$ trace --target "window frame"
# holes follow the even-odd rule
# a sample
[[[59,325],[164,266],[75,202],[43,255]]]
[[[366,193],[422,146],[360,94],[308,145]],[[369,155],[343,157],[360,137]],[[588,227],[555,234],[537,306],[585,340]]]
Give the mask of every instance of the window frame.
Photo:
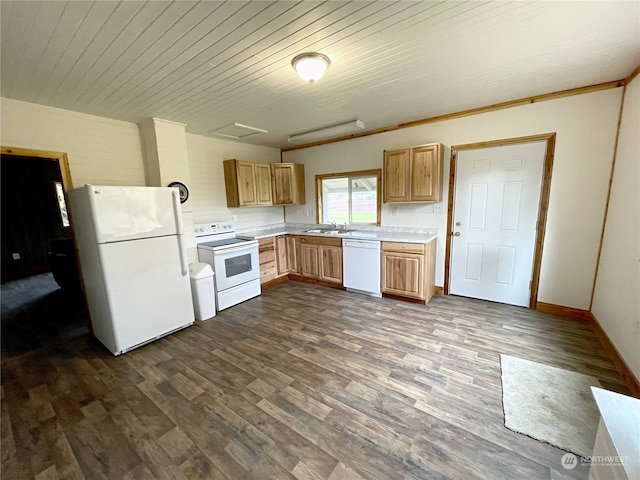
[[[322,182],[326,179],[341,178],[351,178],[369,176],[376,176],[376,222],[368,225],[372,225],[381,226],[381,220],[382,194],[381,186],[382,182],[382,169],[372,169],[366,170],[343,172],[324,174],[318,174],[315,176],[316,198],[316,224],[323,224],[324,207]],[[351,211],[352,201],[351,196],[349,196],[349,217],[352,213]]]
[[[60,223],[63,229],[67,229],[71,227],[68,207],[65,195],[64,183],[60,180],[53,180],[53,186],[55,197],[56,204],[58,208],[59,216]]]

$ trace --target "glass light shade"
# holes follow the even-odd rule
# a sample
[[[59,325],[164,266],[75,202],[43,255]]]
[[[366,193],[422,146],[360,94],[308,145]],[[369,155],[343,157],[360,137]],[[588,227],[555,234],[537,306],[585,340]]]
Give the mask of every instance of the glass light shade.
[[[321,78],[330,64],[329,58],[324,55],[317,53],[304,53],[294,57],[291,63],[294,68],[302,79],[308,82],[313,83]]]

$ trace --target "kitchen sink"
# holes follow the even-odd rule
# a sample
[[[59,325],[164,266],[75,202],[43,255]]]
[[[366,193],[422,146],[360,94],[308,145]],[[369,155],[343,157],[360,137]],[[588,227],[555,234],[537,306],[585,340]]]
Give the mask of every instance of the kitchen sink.
[[[337,234],[342,232],[341,230],[335,229],[309,229],[311,230],[306,230],[305,233],[313,233],[332,234]]]

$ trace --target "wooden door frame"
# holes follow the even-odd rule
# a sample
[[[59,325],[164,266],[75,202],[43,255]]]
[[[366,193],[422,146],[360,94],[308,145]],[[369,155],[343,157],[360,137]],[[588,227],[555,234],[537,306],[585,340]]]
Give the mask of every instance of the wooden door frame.
[[[50,160],[58,163],[61,174],[64,192],[73,188],[69,167],[67,154],[64,152],[28,149],[24,148],[0,146],[0,153],[3,155],[9,155],[27,157],[32,157]]]
[[[540,195],[534,252],[534,259],[531,283],[529,305],[530,309],[536,309],[540,275],[540,271],[548,210],[553,161],[555,149],[556,132],[544,134],[474,143],[470,144],[456,145],[451,147],[448,204],[447,220],[446,243],[444,274],[444,286],[443,291],[445,295],[449,294],[451,252],[453,236],[453,219],[457,157],[458,152],[464,150],[472,150],[545,141],[546,145],[541,191]]]

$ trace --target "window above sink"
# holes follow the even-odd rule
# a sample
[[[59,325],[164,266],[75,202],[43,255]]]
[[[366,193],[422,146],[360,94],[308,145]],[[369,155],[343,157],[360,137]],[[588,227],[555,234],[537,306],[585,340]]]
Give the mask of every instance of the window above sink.
[[[334,222],[339,225],[351,226],[360,225],[380,225],[381,217],[381,196],[380,192],[381,178],[381,169],[316,175],[316,182],[318,223],[329,223]],[[344,229],[337,228],[337,233],[344,232]]]

